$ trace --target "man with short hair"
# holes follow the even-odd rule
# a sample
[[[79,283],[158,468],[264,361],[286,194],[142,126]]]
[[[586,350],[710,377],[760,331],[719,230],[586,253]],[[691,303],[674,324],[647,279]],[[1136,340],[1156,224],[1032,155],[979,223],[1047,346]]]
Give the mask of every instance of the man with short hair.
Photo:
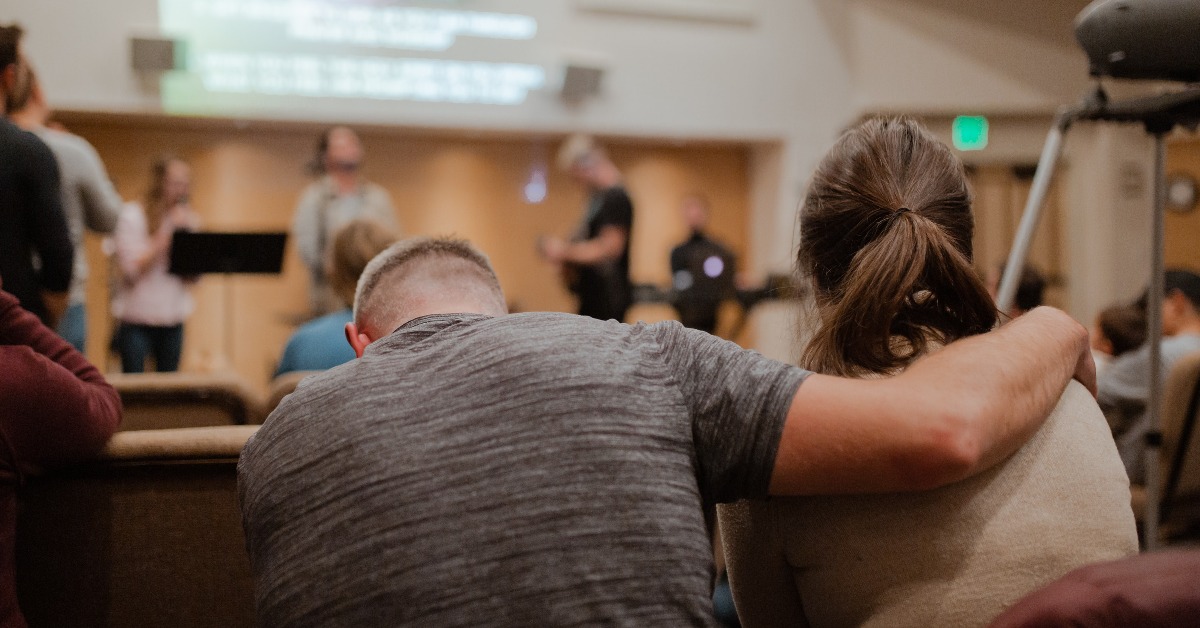
[[[1138,349],[1118,357],[1105,369],[1098,383],[1098,401],[1113,428],[1118,449],[1132,484],[1145,484],[1145,439],[1148,432],[1157,427],[1151,425],[1146,406],[1149,397],[1150,343],[1145,341]],[[1184,356],[1200,350],[1200,276],[1185,270],[1174,269],[1166,271],[1164,278],[1164,300],[1158,306],[1162,308],[1161,373],[1164,382],[1174,365]]]
[[[589,193],[588,204],[582,223],[569,241],[554,237],[542,238],[539,249],[544,259],[558,266],[571,291],[579,297],[578,314],[599,319],[623,321],[632,301],[632,286],[629,274],[629,247],[633,223],[633,204],[623,184],[622,176],[605,151],[587,135],[573,135],[565,141],[557,156],[558,166],[587,188]]]
[[[507,314],[502,291],[487,258],[463,241],[418,239],[395,244],[370,263],[359,283],[348,337],[360,359],[307,379],[276,410],[246,446],[239,463],[239,493],[247,544],[256,579],[258,615],[263,626],[711,625],[712,554],[709,537],[715,503],[765,495],[921,490],[954,482],[994,465],[1018,448],[1046,418],[1072,374],[1094,384],[1085,330],[1063,313],[1044,307],[991,333],[959,341],[890,379],[851,380],[809,373],[673,322],[631,325],[557,313]]]
[[[51,150],[33,134],[20,129],[4,116],[14,95],[21,93],[23,83],[28,80],[27,66],[20,47],[23,31],[18,25],[0,25],[0,274],[6,290],[17,297],[22,307],[35,314],[50,327],[55,327],[67,304],[67,292],[72,276],[73,251],[59,193],[59,171]],[[34,268],[34,255],[40,260],[40,269]]]

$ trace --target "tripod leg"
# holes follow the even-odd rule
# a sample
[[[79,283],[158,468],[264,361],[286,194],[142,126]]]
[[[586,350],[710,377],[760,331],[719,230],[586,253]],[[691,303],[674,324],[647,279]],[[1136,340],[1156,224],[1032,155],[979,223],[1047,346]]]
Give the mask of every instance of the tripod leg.
[[[1044,201],[1062,152],[1065,133],[1069,125],[1064,116],[1060,114],[1049,134],[1043,150],[1012,248],[1009,254],[997,296],[997,308],[1003,312],[1010,311],[1031,243],[1044,205]]]
[[[1146,412],[1149,426],[1144,456],[1145,474],[1146,508],[1144,519],[1145,544],[1147,550],[1154,550],[1159,543],[1160,485],[1159,452],[1161,444],[1161,417],[1163,378],[1161,359],[1162,305],[1164,297],[1164,246],[1166,185],[1165,180],[1165,163],[1166,153],[1165,134],[1159,132],[1155,137],[1155,187],[1153,217],[1151,272],[1147,302],[1148,333],[1146,341],[1149,345],[1150,359],[1149,386]]]

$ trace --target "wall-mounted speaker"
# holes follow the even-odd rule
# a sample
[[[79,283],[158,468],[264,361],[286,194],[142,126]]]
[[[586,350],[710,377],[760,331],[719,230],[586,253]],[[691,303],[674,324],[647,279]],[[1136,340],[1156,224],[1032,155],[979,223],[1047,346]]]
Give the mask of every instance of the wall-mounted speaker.
[[[164,72],[182,68],[184,64],[182,49],[176,40],[166,38],[146,37],[131,37],[130,41],[131,61],[132,68],[140,72]]]
[[[564,68],[562,85],[560,93],[563,100],[570,102],[580,102],[587,98],[595,96],[600,92],[604,71],[602,67],[569,63]]]

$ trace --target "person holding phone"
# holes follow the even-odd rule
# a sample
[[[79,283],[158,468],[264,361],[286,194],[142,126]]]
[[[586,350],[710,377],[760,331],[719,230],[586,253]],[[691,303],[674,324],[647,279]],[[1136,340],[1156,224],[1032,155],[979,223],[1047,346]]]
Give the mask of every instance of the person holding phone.
[[[158,159],[152,167],[152,183],[144,201],[127,203],[120,214],[114,237],[115,250],[114,255],[119,274],[112,305],[114,316],[119,323],[114,342],[121,359],[123,373],[144,372],[146,358],[152,355],[158,372],[178,370],[183,340],[183,323],[194,309],[194,301],[190,293],[191,280],[169,273],[169,263],[172,240],[176,230],[197,230],[199,221],[189,202],[191,179],[190,165],[178,157],[167,155]]]

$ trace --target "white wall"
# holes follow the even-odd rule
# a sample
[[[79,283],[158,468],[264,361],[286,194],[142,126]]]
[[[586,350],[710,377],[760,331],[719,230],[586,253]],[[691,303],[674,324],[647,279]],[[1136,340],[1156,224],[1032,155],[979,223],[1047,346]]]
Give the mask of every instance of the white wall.
[[[902,111],[945,114],[962,113],[1001,113],[1053,111],[1060,104],[1076,101],[1087,85],[1086,58],[1074,43],[1072,19],[1090,0],[851,0],[851,56],[855,79],[854,106],[866,111]]]

